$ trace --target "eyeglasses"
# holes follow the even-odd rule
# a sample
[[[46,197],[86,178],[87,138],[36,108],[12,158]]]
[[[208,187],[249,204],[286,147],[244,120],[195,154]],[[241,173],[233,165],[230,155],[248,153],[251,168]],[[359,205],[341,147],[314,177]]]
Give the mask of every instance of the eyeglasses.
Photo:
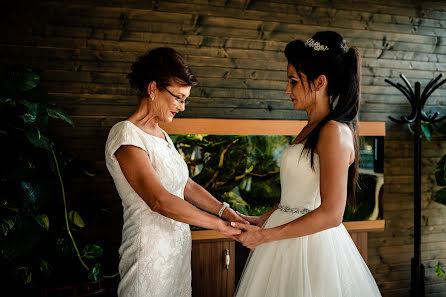
[[[175,95],[165,87],[164,89],[178,101],[179,103],[187,105],[190,101],[189,99],[183,99]]]

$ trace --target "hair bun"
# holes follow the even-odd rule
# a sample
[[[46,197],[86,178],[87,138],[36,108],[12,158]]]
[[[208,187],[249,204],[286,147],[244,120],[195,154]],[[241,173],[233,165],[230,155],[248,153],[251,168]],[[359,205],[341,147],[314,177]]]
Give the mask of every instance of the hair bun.
[[[131,87],[136,89],[140,98],[147,96],[147,87],[150,82],[155,81],[157,84],[158,88],[164,88],[168,86],[173,82],[186,86],[194,86],[197,84],[197,80],[183,56],[171,48],[164,47],[154,49],[143,55],[137,58],[136,62],[131,67],[131,71],[128,75],[128,77]]]
[[[340,54],[345,54],[346,52],[346,43],[344,39],[339,33],[332,31],[322,31],[314,34],[311,39],[312,39],[320,43],[320,44],[328,47],[330,52],[334,52]]]

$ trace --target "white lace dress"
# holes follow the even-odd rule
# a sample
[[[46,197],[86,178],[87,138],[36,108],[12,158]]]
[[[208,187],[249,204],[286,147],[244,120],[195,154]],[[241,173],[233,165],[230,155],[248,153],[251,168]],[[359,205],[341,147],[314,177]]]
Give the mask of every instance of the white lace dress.
[[[250,255],[236,293],[236,297],[381,297],[380,293],[374,279],[344,226],[340,225],[311,235],[266,243],[259,246]],[[279,209],[275,211],[265,223],[264,228],[272,228],[289,222],[319,207],[321,203],[320,190],[320,172],[318,155],[314,153],[314,172],[311,168],[310,157],[305,152],[301,155],[303,144],[297,144],[289,147],[283,151],[280,162],[281,198]]]
[[[165,189],[171,193],[184,199],[184,190],[188,177],[188,169],[186,164],[175,148],[169,136],[163,131],[168,141],[146,133],[129,121],[122,121],[113,126],[109,133],[105,150],[106,165],[113,179],[118,192],[122,200],[124,221],[122,233],[122,240],[119,252],[121,257],[119,265],[119,271],[121,279],[118,289],[118,296],[123,297],[184,297],[191,297],[191,237],[189,225],[171,219],[154,212],[133,189],[127,181],[114,154],[121,145],[131,145],[143,149],[148,155],[152,165]]]

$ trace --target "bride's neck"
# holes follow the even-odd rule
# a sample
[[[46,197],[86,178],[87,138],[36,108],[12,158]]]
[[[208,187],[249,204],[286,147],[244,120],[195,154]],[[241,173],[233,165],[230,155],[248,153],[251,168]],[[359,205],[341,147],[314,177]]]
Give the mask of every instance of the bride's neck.
[[[328,106],[325,106],[318,108],[314,105],[313,108],[309,109],[306,110],[307,116],[308,121],[307,126],[312,126],[316,125],[326,117],[330,114],[330,110]]]

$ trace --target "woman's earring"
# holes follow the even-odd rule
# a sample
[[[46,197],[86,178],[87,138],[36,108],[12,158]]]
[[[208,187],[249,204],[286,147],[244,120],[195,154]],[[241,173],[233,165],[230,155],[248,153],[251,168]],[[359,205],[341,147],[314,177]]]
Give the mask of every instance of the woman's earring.
[[[151,99],[153,102],[154,100],[154,96],[152,94]]]
[[[340,95],[338,95],[340,94],[336,95],[336,97],[333,95],[330,96],[330,104],[333,110],[337,105],[339,100]]]

